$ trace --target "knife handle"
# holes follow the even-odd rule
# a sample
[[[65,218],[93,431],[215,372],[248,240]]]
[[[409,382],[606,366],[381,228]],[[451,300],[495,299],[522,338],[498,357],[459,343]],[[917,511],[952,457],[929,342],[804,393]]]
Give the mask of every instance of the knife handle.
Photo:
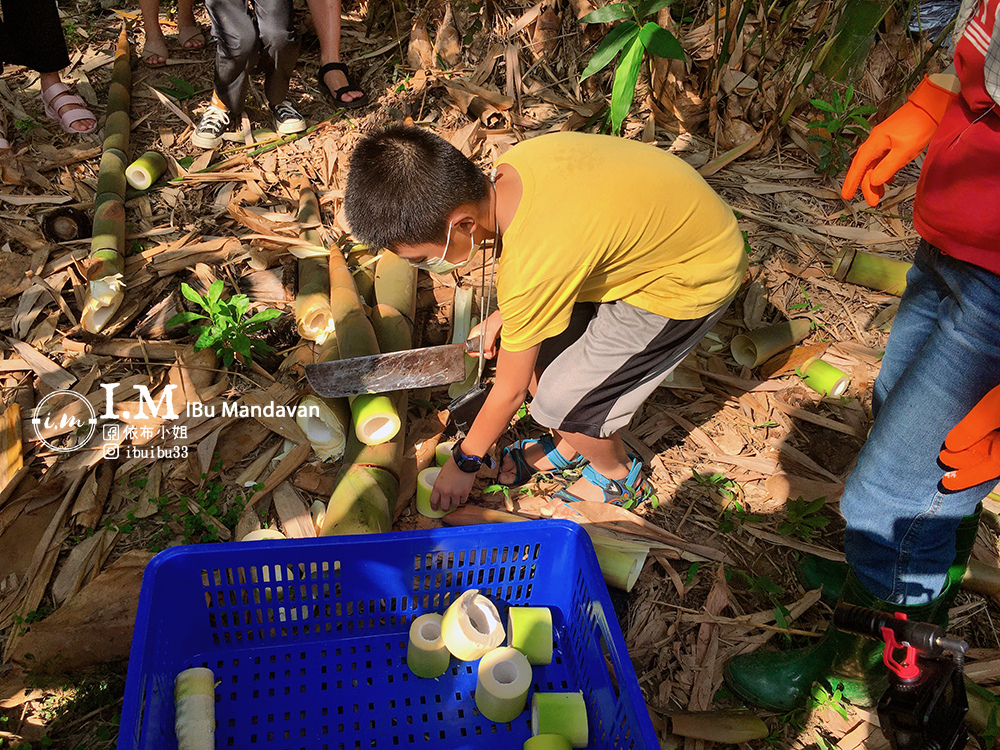
[[[470,338],[465,341],[465,351],[469,354],[479,354],[482,336],[478,337]]]

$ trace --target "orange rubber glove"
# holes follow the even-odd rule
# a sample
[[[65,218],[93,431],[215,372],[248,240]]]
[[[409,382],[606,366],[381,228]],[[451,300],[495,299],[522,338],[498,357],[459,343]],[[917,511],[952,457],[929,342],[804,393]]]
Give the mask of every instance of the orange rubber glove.
[[[849,168],[841,193],[844,200],[851,200],[860,185],[867,203],[874,207],[884,195],[886,185],[901,168],[918,156],[927,146],[956,94],[933,83],[926,76],[908,98],[908,102],[871,130],[869,137],[860,146]]]
[[[946,489],[954,491],[963,490],[987,481],[1000,478],[1000,385],[986,395],[948,435],[939,457],[942,463],[954,469],[943,476],[942,483]]]

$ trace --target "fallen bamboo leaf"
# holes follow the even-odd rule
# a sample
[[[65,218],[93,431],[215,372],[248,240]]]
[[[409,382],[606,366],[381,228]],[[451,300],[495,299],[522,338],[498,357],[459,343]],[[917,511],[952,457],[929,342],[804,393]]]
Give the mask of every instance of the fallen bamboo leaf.
[[[77,380],[75,376],[41,353],[31,345],[8,336],[7,341],[17,352],[21,358],[30,365],[32,369],[44,383],[54,390],[66,390]]]
[[[664,713],[670,720],[671,732],[680,736],[727,744],[738,744],[766,738],[771,730],[759,717],[747,711],[690,711],[686,712],[670,711]]]
[[[4,410],[0,417],[0,494],[4,493],[10,484],[19,480],[24,468],[21,429],[20,405],[16,402],[12,402]]]
[[[30,664],[33,670],[59,674],[76,669],[128,659],[143,571],[153,554],[134,549],[128,552],[107,570],[82,589],[70,602],[42,621],[32,625],[29,631],[19,642],[12,655],[14,661],[21,664]]]
[[[273,490],[273,501],[276,513],[287,538],[312,538],[316,536],[316,528],[309,508],[289,482],[285,480]]]

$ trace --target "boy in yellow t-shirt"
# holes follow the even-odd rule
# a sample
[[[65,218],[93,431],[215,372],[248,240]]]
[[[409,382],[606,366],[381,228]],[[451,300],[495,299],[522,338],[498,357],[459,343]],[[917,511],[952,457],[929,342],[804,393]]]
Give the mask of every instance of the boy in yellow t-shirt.
[[[356,238],[372,247],[385,247],[423,269],[443,274],[465,267],[481,243],[492,241],[497,252],[497,311],[472,333],[485,335],[485,356],[497,356],[496,382],[470,429],[440,473],[432,495],[432,505],[445,509],[466,502],[478,469],[530,391],[532,419],[553,432],[540,440],[521,440],[502,450],[498,482],[512,487],[527,482],[535,473],[583,467],[582,479],[556,494],[564,500],[597,500],[632,507],[653,496],[639,459],[627,454],[619,433],[642,403],[719,319],[738,289],[748,265],[734,213],[693,169],[676,157],[652,146],[613,137],[566,132],[540,136],[516,145],[501,158],[490,178],[446,141],[418,127],[393,126],[362,138],[352,155],[345,201],[346,217]]]

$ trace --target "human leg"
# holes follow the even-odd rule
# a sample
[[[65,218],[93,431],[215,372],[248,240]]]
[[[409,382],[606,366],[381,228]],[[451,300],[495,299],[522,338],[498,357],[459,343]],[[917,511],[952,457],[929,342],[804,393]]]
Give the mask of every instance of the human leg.
[[[949,566],[955,556],[955,533],[961,518],[970,515],[991,487],[989,482],[961,492],[945,492],[939,483],[944,471],[937,459],[946,435],[990,389],[1000,383],[1000,340],[995,333],[1000,327],[1000,277],[985,270],[932,251],[916,274],[932,279],[938,291],[936,296],[926,295],[913,301],[924,305],[922,310],[909,310],[902,320],[923,322],[932,313],[937,323],[889,392],[849,479],[840,506],[847,523],[845,546],[847,558],[863,585],[877,597],[905,604],[920,604],[935,598],[943,588]],[[896,322],[890,339],[899,332],[905,342],[910,333]]]
[[[244,0],[206,0],[206,8],[211,20],[213,36],[216,42],[215,86],[214,93],[233,121],[238,122],[242,114],[250,70],[258,49],[258,38],[257,25]]]
[[[168,56],[167,44],[160,25],[159,18],[160,5],[159,0],[139,0],[144,34],[144,44],[141,56],[144,64],[152,68],[161,67],[166,63]]]
[[[0,60],[6,63],[21,65],[42,73],[56,73],[69,65],[69,56],[55,0],[3,0],[0,4],[4,19],[0,26]]]
[[[320,47],[322,68],[331,63],[340,63],[341,19],[341,0],[308,0],[308,7],[313,20]],[[320,83],[326,90],[327,94],[342,104],[348,104],[365,96],[359,89],[342,90],[348,85],[348,78],[345,71],[335,68],[329,68],[321,73]]]
[[[193,0],[178,0],[177,7],[178,41],[184,49],[195,50],[204,48],[206,42],[203,31],[194,18],[193,5]]]
[[[1000,380],[1000,346],[995,333],[1000,323],[1000,277],[925,248],[912,274],[914,293],[905,297],[889,340],[909,363],[891,378],[892,384],[840,502],[847,523],[846,548],[850,568],[845,586],[847,601],[886,611],[906,611],[914,618],[943,624],[971,552],[978,520],[977,508],[992,482],[956,494],[943,492],[938,484],[945,471],[936,459],[947,432]],[[864,705],[876,700],[885,680],[875,649],[861,647],[831,626],[819,644],[798,650],[749,654],[735,657],[726,668],[726,682],[749,702],[785,711],[803,704],[814,681],[820,680],[843,685],[845,698]]]
[[[295,33],[293,6],[291,0],[259,0],[255,4],[255,13],[261,44],[261,57],[260,64],[265,76],[265,95],[269,105],[274,108],[286,99],[290,82],[299,54],[299,41]]]
[[[877,415],[888,395],[906,368],[921,350],[936,326],[936,311],[943,298],[948,295],[947,287],[941,284],[937,274],[933,269],[933,258],[937,251],[923,239],[915,253],[914,264],[907,276],[907,285],[892,325],[892,329],[873,389],[872,415]]]
[[[544,361],[545,344],[539,358],[543,369],[531,407],[531,413],[536,422],[555,431],[565,442],[590,461],[592,470],[610,480],[622,480],[631,473],[634,464],[620,443],[619,430],[627,425],[641,404],[687,355],[722,316],[727,305],[707,316],[694,320],[671,320],[640,309],[621,301],[600,304],[587,324],[586,330],[548,362]],[[605,493],[589,479],[581,479],[566,491],[581,499],[603,500]]]

